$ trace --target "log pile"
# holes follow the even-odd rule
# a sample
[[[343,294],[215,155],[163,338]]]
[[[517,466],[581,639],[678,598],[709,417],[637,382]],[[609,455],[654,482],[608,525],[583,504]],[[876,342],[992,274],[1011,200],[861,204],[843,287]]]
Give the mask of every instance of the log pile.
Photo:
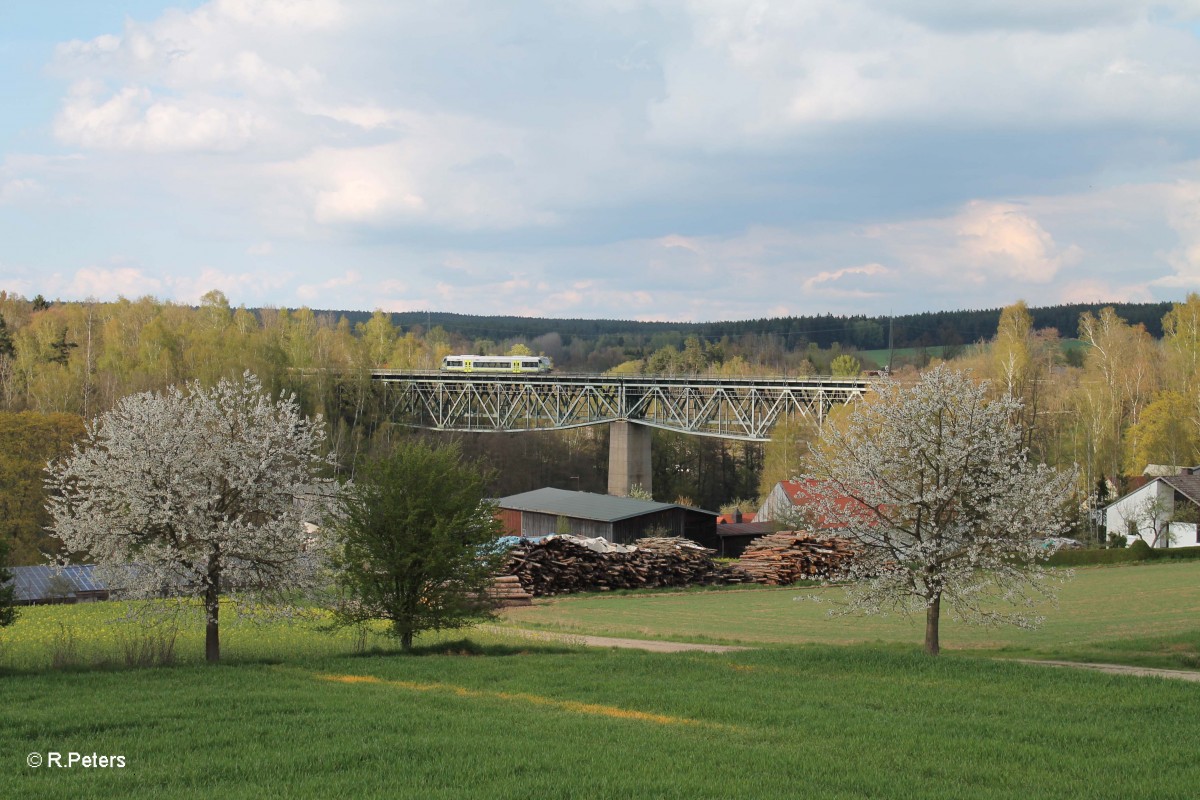
[[[845,569],[854,555],[853,544],[848,540],[829,537],[819,537],[809,532],[785,531],[761,536],[751,542],[731,570],[743,574],[758,583],[770,585],[788,585],[800,580],[837,578]]]
[[[500,607],[527,606],[532,604],[532,596],[522,588],[519,577],[512,575],[503,575],[495,578],[492,585],[486,592],[487,597]]]
[[[568,536],[552,536],[539,541],[519,543],[510,553],[505,572],[516,576],[524,590],[537,597],[574,592],[678,586],[723,582],[722,572],[711,559],[716,552],[679,537],[640,539],[634,547],[614,545]]]

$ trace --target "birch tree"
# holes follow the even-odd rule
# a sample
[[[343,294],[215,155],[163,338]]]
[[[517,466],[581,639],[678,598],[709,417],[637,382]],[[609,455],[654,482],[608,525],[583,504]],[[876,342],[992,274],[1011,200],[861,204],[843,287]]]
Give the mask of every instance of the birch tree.
[[[89,425],[83,443],[75,445],[70,456],[47,467],[53,528],[67,552],[87,552],[104,576],[127,597],[196,596],[202,599],[206,620],[206,660],[219,661],[219,597],[232,590],[234,599],[270,599],[274,593],[312,588],[317,566],[305,530],[306,509],[326,494],[327,481],[319,477],[326,462],[318,452],[323,436],[323,421],[303,417],[293,397],[270,398],[254,375],[246,373],[240,381],[223,380],[211,389],[195,383],[161,392],[130,395]]]
[[[806,478],[817,479],[815,517],[856,543],[861,552],[848,573],[846,613],[925,613],[925,651],[939,653],[939,625],[944,602],[958,619],[1031,626],[1038,621],[1024,612],[1039,597],[1052,596],[1049,575],[1039,562],[1042,538],[1059,535],[1067,529],[1066,506],[1075,476],[1029,462],[1014,423],[1020,404],[1009,396],[988,400],[988,387],[941,365],[907,388],[888,378],[876,384],[874,397],[857,405],[843,426],[826,425]]]

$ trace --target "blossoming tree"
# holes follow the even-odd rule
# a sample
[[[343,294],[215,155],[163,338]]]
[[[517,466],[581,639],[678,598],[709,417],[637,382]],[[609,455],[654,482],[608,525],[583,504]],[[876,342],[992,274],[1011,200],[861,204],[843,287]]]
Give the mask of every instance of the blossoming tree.
[[[889,378],[876,383],[874,396],[860,403],[840,425],[826,425],[812,457],[809,478],[817,479],[815,513],[824,527],[854,541],[861,552],[848,573],[846,613],[926,612],[925,652],[939,653],[939,623],[943,601],[959,619],[1030,626],[1040,621],[1025,612],[1037,599],[1053,596],[1050,576],[1040,561],[1048,554],[1041,540],[1065,532],[1074,475],[1029,463],[1014,421],[1021,405],[1011,398],[989,399],[987,385],[942,365],[924,374],[916,385],[907,388]]]
[[[318,450],[324,435],[322,420],[303,418],[293,397],[270,398],[256,377],[247,372],[240,381],[224,379],[211,389],[194,384],[157,393],[131,394],[90,424],[83,444],[75,446],[71,455],[47,467],[53,528],[68,552],[87,552],[105,577],[124,594],[131,597],[196,596],[202,598],[206,619],[206,660],[219,661],[219,596],[232,590],[235,598],[263,599],[273,593],[312,589],[319,566],[304,525],[306,509],[326,495],[329,481],[320,477],[326,462]]]

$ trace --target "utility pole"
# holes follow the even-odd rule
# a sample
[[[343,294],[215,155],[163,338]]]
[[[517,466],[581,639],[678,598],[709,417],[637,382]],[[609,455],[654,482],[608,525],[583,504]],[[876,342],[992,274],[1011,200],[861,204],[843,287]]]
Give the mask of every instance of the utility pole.
[[[887,369],[888,374],[891,374],[893,364],[894,342],[894,318],[889,312],[889,332],[888,337],[889,345],[889,353]]]

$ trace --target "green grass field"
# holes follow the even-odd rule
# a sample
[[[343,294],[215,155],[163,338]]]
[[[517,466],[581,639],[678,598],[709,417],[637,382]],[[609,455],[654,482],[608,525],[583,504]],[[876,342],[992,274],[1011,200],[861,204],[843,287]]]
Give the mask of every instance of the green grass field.
[[[1076,568],[1073,578],[1060,585],[1058,603],[1037,609],[1046,621],[1036,631],[1007,627],[983,628],[943,619],[941,642],[946,651],[991,651],[996,654],[1103,661],[1173,668],[1200,667],[1200,562],[1173,562],[1129,566]],[[505,613],[510,625],[589,634],[745,644],[831,644],[872,643],[918,647],[922,640],[924,620],[901,617],[829,617],[830,604],[795,599],[811,595],[837,600],[839,588],[787,588],[755,588],[744,591],[568,596]]]
[[[174,666],[134,669],[124,666],[119,604],[34,608],[0,634],[0,798],[320,797],[673,798],[1062,798],[1195,797],[1200,768],[1189,744],[1200,738],[1200,684],[1031,666],[991,657],[1036,651],[1059,657],[1089,646],[1134,662],[1163,641],[1195,641],[1200,563],[1081,569],[1039,633],[945,627],[948,655],[933,660],[919,653],[920,629],[895,620],[827,620],[820,606],[792,601],[800,589],[639,594],[567,598],[507,614],[510,625],[757,643],[758,649],[730,654],[658,654],[543,644],[500,633],[425,637],[416,655],[401,655],[372,633],[360,655],[353,634],[321,634],[313,622],[224,625],[222,665],[204,666],[199,626],[179,635]],[[124,768],[29,767],[29,753],[122,755]]]

